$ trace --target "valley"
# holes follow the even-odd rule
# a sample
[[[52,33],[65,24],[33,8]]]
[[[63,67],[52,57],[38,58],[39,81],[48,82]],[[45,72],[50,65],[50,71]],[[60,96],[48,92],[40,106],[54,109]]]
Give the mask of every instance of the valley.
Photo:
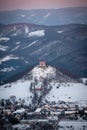
[[[62,130],[87,130],[87,7],[68,7],[70,8],[52,9],[35,9],[27,10],[21,9],[5,11],[0,11],[0,130]]]

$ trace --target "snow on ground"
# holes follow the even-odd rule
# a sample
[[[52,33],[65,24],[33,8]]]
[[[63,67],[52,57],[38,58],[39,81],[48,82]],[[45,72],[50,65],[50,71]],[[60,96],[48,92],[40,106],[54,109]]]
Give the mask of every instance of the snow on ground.
[[[40,37],[44,36],[45,34],[44,30],[36,30],[38,31],[34,31],[29,33],[29,37],[37,36]]]
[[[15,32],[17,30],[16,26],[14,26],[13,29]]]
[[[0,37],[0,43],[2,41],[6,42],[10,40],[10,38],[6,37]]]
[[[11,35],[11,36],[15,36],[13,37],[20,35],[21,35],[21,30],[19,28],[18,31],[14,25],[15,30],[14,31]]]
[[[16,31],[16,32],[11,34],[11,36],[17,36],[18,35],[18,31]]]
[[[17,125],[13,125],[12,129],[13,127],[13,130],[14,130],[18,128],[19,130],[23,130],[30,129],[30,125],[28,124],[15,124]]]
[[[28,26],[25,26],[25,32],[26,34],[29,33],[29,29]]]
[[[23,14],[20,16],[24,18],[25,16],[25,14]]]
[[[0,59],[0,63],[14,59],[16,60],[19,59],[19,58],[13,55],[10,55],[6,56],[4,58]]]
[[[31,17],[33,17],[37,14],[31,14]]]
[[[64,31],[61,30],[57,31],[57,33],[64,33],[62,32]]]
[[[6,46],[0,45],[0,51],[6,51],[8,48],[8,46]]]
[[[29,103],[27,104],[31,103],[31,95],[33,98],[33,94],[29,91],[31,90],[29,90],[30,84],[32,82],[26,81],[19,80],[19,81],[9,84],[4,85],[0,87],[0,99],[5,98],[3,99],[8,99],[10,97],[14,95],[14,97],[15,95],[17,99],[22,98],[20,99],[25,99],[26,103]]]
[[[40,66],[40,64],[38,65],[33,68],[31,72],[31,76],[33,76],[33,77],[32,81],[26,80],[25,81],[21,80],[18,81],[13,83],[4,85],[0,87],[0,98],[6,98],[4,99],[8,98],[13,95],[17,97],[18,98],[26,98],[26,101],[30,103],[31,102],[31,98],[30,97],[34,95],[30,92],[29,88],[30,86],[30,85],[33,80],[38,79],[39,83],[43,81],[40,79],[47,78],[51,78],[51,80],[54,76],[55,78],[56,70],[56,69],[50,66]],[[67,101],[72,102],[76,102],[80,105],[87,105],[87,86],[81,83],[60,83],[53,81],[49,84],[53,87],[52,88],[50,92],[49,92],[43,100],[44,102],[45,100],[45,99],[51,102],[54,101],[55,101],[57,104],[59,100],[62,101],[69,102]],[[9,60],[9,56],[2,60],[4,61]],[[14,56],[13,58],[15,58]]]
[[[19,41],[15,43],[17,44],[15,45],[18,45],[22,42]]]
[[[59,124],[59,128],[55,130],[87,130],[87,122],[85,121],[60,121]],[[28,125],[26,124],[16,124],[18,125],[13,125],[14,130],[15,129],[18,128],[22,130],[30,128],[29,127],[29,123]],[[45,128],[45,130],[46,130],[46,129]]]
[[[8,72],[16,70],[12,67],[8,67],[8,68],[1,69],[0,72]]]
[[[59,129],[57,130],[87,130],[87,122],[85,121],[60,121],[59,124]]]
[[[22,113],[26,111],[24,110],[26,109],[23,108],[19,109],[13,112],[14,113]]]
[[[58,89],[58,83],[54,84],[52,82],[51,86],[52,84],[52,89],[49,93],[49,94],[46,95],[45,99],[51,102],[52,101],[58,102],[58,100],[62,100],[66,102],[68,101],[72,102],[76,102],[81,103],[84,105],[86,103],[87,105],[87,86],[83,84],[79,83],[67,83],[66,85],[62,83],[60,85]]]
[[[52,13],[47,13],[44,17],[44,18],[48,18],[51,14]]]
[[[34,41],[27,46],[26,45],[23,49],[29,48],[30,47],[36,44],[38,40],[37,40],[35,41]]]
[[[11,50],[11,52],[15,51],[16,50],[21,46],[17,45],[16,47]]]
[[[82,78],[83,83],[86,83],[87,79],[87,78]]]
[[[34,41],[30,44],[26,47],[28,48],[32,46],[37,43],[37,39],[36,41]]]

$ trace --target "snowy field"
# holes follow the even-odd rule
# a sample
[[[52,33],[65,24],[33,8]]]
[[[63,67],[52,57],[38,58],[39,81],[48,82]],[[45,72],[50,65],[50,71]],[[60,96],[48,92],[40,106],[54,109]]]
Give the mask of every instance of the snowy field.
[[[59,125],[59,129],[57,130],[87,130],[87,122],[85,121],[60,121]]]
[[[52,88],[50,92],[48,92],[50,93],[46,95],[45,99],[51,102],[53,101],[58,102],[58,100],[61,100],[66,102],[70,101],[71,102],[78,102],[79,104],[86,105],[87,103],[87,86],[81,83],[70,83],[64,84],[66,83],[62,83],[61,82],[60,87],[58,83],[54,84],[52,82]]]
[[[52,88],[48,94],[47,94],[43,100],[43,102],[46,100],[50,102],[56,101],[54,102],[58,103],[58,101],[72,102],[76,102],[76,104],[78,104],[82,106],[87,106],[87,85],[86,85],[82,83],[69,83],[71,82],[64,83],[66,82],[62,83],[58,83],[58,82],[53,80],[50,84],[49,82],[49,84]],[[10,84],[6,84],[1,86],[0,89],[0,99],[5,98],[3,99],[7,99],[12,96],[16,96],[17,99],[22,98],[20,99],[25,99],[25,103],[26,101],[29,105],[30,104],[32,100],[33,94],[30,90],[31,82],[33,82],[28,80],[22,79],[20,80],[19,80]],[[36,68],[35,66],[31,72],[32,77],[33,76],[32,80],[34,81],[35,78],[37,78],[39,83],[38,84],[38,88],[40,83],[41,78],[40,77],[46,78],[49,76],[47,75],[55,77],[56,73],[56,69],[50,66],[46,67],[45,68],[45,69],[42,68],[38,66],[36,66]],[[86,79],[83,79],[83,81],[84,83]]]
[[[30,91],[29,89],[30,83],[30,81],[25,81],[19,80],[19,81],[9,84],[4,85],[0,87],[0,99],[5,98],[3,99],[7,99],[12,96],[16,96],[17,99],[21,99],[19,98],[24,99],[25,99],[26,103],[29,103],[27,104],[31,103],[31,97],[33,97],[33,95]]]
[[[51,102],[54,101],[57,103],[59,100],[67,102],[69,101],[70,102],[77,102],[81,105],[87,105],[87,86],[83,84],[79,83],[70,83],[64,84],[66,83],[61,83],[59,87],[58,85],[60,84],[58,83],[51,83],[52,87],[51,91],[46,95],[45,99]],[[13,95],[17,97],[17,99],[22,98],[23,100],[23,97],[26,101],[27,102],[31,103],[31,97],[30,99],[31,95],[33,98],[33,94],[31,93],[29,87],[30,89],[30,84],[31,82],[27,80],[28,81],[24,81],[20,80],[19,81],[9,84],[4,85],[0,87],[0,99],[2,99],[2,98],[6,99]]]

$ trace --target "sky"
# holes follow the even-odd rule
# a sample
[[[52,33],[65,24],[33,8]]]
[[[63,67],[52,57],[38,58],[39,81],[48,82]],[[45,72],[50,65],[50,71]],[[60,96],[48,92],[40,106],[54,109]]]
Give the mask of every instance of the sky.
[[[8,10],[23,9],[42,9],[55,8],[53,9],[58,8],[71,7],[86,6],[87,6],[87,0],[0,0],[0,10]]]

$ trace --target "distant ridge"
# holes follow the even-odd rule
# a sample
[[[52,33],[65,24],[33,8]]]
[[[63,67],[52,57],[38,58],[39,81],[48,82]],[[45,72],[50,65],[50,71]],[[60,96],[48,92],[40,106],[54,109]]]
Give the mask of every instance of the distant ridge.
[[[57,25],[72,24],[87,24],[87,7],[70,7],[72,8],[68,8],[52,9],[38,9],[32,10],[34,9],[30,10],[18,10],[8,11],[4,11],[0,12],[0,23],[3,24],[7,24],[22,23],[31,23],[41,25]]]

